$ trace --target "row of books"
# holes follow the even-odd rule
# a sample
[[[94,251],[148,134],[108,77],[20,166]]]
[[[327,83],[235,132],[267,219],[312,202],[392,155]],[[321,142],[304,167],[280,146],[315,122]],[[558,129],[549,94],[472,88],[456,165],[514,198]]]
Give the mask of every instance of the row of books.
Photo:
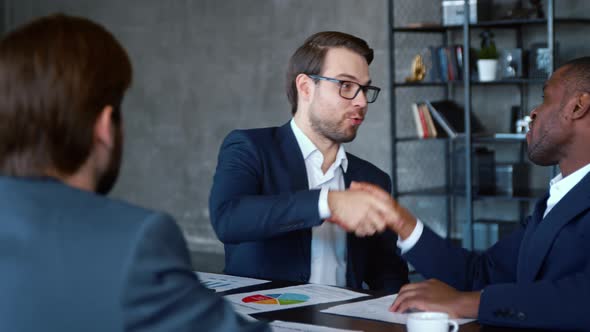
[[[450,100],[444,100],[433,102],[425,101],[412,104],[412,112],[418,138],[428,138],[445,137],[454,138],[464,132],[465,125],[464,120],[464,111],[461,106]],[[472,112],[471,117],[472,133],[484,133],[484,128]]]
[[[426,104],[424,103],[413,103],[412,108],[413,116],[417,131],[418,138],[425,138],[438,137],[438,131],[435,125],[430,112]]]
[[[453,45],[449,46],[429,46],[429,56],[431,64],[427,76],[430,81],[437,82],[445,82],[459,80],[463,80],[464,56],[463,45]]]

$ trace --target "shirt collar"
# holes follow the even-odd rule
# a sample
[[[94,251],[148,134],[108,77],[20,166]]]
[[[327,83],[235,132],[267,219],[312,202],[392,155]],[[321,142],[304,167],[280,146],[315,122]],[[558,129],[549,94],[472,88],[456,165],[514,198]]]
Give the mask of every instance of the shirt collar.
[[[300,129],[295,122],[294,118],[290,121],[290,125],[302,153],[303,159],[307,160],[310,155],[316,151],[320,152],[317,147]],[[334,163],[337,166],[342,166],[343,171],[346,172],[348,165],[348,161],[345,150],[342,144],[340,144]]]
[[[590,163],[574,172],[564,178],[561,173],[554,177],[550,182],[550,188],[553,189],[553,187],[557,185],[561,190],[569,191],[572,188],[585,176],[590,172]]]

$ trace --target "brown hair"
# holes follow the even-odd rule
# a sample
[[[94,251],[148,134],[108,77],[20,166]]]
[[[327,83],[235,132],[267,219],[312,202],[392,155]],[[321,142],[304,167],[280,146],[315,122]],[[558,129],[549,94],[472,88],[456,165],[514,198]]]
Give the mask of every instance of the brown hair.
[[[326,53],[329,48],[340,47],[346,48],[364,57],[370,66],[374,56],[373,51],[363,39],[345,33],[332,31],[326,31],[317,33],[309,37],[295,52],[292,56],[289,62],[286,77],[286,90],[288,99],[292,106],[292,114],[296,113],[298,105],[298,95],[295,80],[298,75],[302,73],[313,75],[314,74],[320,74],[323,66]]]
[[[43,176],[50,168],[68,176],[78,170],[88,157],[92,148],[94,124],[103,108],[108,105],[114,107],[113,120],[117,125],[120,120],[120,106],[125,92],[131,83],[132,69],[127,53],[110,32],[88,19],[57,14],[37,19],[7,34],[0,42],[0,174],[15,176]]]

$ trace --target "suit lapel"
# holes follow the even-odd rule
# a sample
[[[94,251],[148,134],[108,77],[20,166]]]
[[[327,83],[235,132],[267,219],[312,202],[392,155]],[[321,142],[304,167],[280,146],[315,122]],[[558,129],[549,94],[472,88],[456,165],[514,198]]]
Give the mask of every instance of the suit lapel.
[[[346,278],[348,287],[360,287],[362,280],[359,281],[357,276],[361,276],[361,273],[356,270],[362,270],[362,266],[357,266],[364,262],[359,262],[359,258],[356,256],[364,256],[359,252],[365,247],[358,243],[363,240],[358,238],[352,232],[347,235],[347,273]],[[352,181],[358,180],[357,171],[359,166],[354,157],[347,153],[348,164],[347,171],[343,173],[346,190],[350,187]]]
[[[357,158],[352,155],[348,153],[346,153],[348,164],[347,171],[343,173],[345,184],[345,188],[349,188],[351,184],[352,180],[353,181],[359,180],[359,176],[358,176],[361,165],[357,162]]]
[[[519,262],[526,262],[526,267],[522,274],[522,278],[518,281],[533,281],[537,275],[541,266],[555,239],[561,229],[578,215],[590,207],[590,197],[588,189],[590,185],[590,174],[587,175],[562,198],[547,215],[544,220],[540,221],[544,212],[544,208],[535,210],[536,217],[532,221],[536,222],[536,229],[532,229],[532,233],[528,236],[526,246],[521,248],[521,253],[519,257]]]
[[[530,216],[528,221],[526,225],[525,233],[522,240],[519,252],[517,271],[517,281],[523,280],[526,274],[526,271],[530,270],[529,265],[528,267],[529,260],[527,247],[537,227],[541,221],[543,217],[544,212],[546,208],[546,202],[549,196],[549,193],[546,193],[543,198],[539,199],[536,203],[532,216]]]
[[[290,122],[289,122],[279,128],[278,132],[281,155],[286,165],[288,176],[284,177],[291,180],[291,191],[296,191],[309,190],[309,186],[305,163],[301,151],[294,134],[290,126]]]
[[[301,150],[291,127],[290,122],[288,122],[278,129],[278,138],[280,149],[280,157],[286,162],[280,163],[286,166],[286,172],[284,178],[285,181],[290,181],[290,186],[287,190],[291,192],[309,190],[309,183],[304,159]],[[303,258],[306,263],[308,278],[311,270],[311,251],[312,233],[311,229],[307,229],[300,232],[301,250],[303,254]]]

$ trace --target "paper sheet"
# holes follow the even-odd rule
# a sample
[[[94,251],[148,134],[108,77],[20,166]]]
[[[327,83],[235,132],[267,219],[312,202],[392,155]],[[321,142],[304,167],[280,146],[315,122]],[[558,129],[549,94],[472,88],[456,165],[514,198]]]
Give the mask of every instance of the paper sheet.
[[[203,285],[208,288],[216,291],[217,292],[222,292],[227,291],[233,289],[255,285],[269,282],[271,281],[250,278],[227,275],[210,273],[202,272],[195,272]]]
[[[282,288],[272,289],[246,293],[228,295],[224,297],[233,304],[235,311],[246,314],[251,314],[292,308],[313,305],[330,302],[343,301],[368,295],[335,287],[316,284],[307,284],[305,285],[293,286]]]
[[[354,330],[340,329],[321,326],[290,322],[280,321],[274,321],[270,323],[273,332],[359,332],[361,331]]]
[[[321,311],[321,312],[346,316],[357,317],[382,321],[401,324],[406,324],[407,316],[409,314],[403,313],[395,313],[388,310],[395,299],[397,294],[379,298],[335,306]],[[453,319],[460,325],[474,321],[476,319]]]

